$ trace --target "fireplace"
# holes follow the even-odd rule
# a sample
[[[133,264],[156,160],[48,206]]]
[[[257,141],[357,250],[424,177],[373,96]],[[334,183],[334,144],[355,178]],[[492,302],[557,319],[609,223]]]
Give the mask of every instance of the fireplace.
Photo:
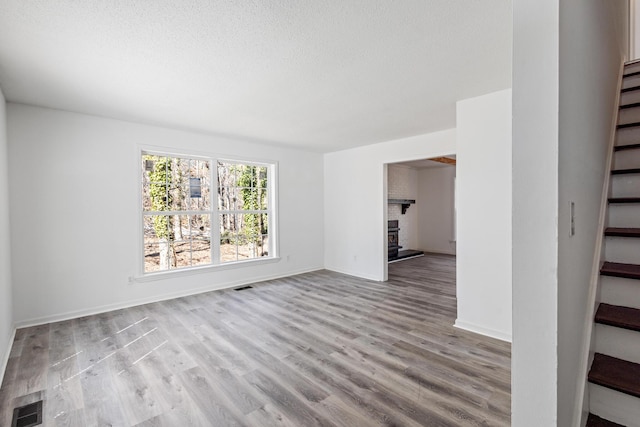
[[[391,262],[412,258],[425,255],[423,251],[410,249],[404,250],[399,250],[403,247],[399,245],[399,220],[388,220],[388,261]]]
[[[399,231],[398,220],[388,220],[388,260],[396,259],[398,256],[398,252],[401,247],[399,244]]]

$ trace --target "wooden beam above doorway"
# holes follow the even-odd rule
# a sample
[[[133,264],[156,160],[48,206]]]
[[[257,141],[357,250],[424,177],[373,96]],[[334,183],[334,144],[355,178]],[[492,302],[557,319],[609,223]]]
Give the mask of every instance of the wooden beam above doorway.
[[[437,158],[428,159],[430,160],[441,163],[452,165],[456,165],[456,159],[454,159],[446,157],[435,157]]]

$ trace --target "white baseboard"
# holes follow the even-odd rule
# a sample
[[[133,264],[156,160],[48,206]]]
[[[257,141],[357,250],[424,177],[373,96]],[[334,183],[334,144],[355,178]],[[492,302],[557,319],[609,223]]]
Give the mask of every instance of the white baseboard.
[[[179,292],[175,292],[157,295],[151,297],[110,304],[79,310],[47,316],[22,320],[16,322],[16,329],[35,326],[56,322],[64,321],[81,317],[98,314],[121,309],[188,296],[217,290],[221,290],[271,280],[322,270],[324,267],[314,267],[296,271],[288,272],[284,274],[269,275],[240,280],[221,283]]]
[[[326,266],[322,268],[336,273],[338,273],[364,279],[379,282],[384,281],[380,277],[368,274],[361,273],[357,272],[344,270],[339,268],[329,267],[331,266]]]
[[[511,343],[512,341],[512,335],[504,332],[491,329],[483,327],[470,323],[458,320],[457,319],[453,327],[486,336]]]
[[[0,384],[2,384],[4,380],[4,377],[12,349],[13,341],[14,343],[17,328],[14,326],[12,332],[9,339],[7,343],[7,348],[5,353],[1,361],[0,370]]]

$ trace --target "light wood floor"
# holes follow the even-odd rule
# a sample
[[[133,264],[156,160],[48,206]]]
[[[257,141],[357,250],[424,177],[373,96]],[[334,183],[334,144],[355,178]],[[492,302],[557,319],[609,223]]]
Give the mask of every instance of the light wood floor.
[[[94,426],[364,426],[505,426],[510,424],[510,345],[452,328],[455,317],[455,257],[430,255],[389,265],[389,283],[374,282],[325,271],[260,283],[245,291],[219,291],[72,320],[18,330],[0,394],[0,425],[9,426],[13,407],[44,398],[45,425]]]

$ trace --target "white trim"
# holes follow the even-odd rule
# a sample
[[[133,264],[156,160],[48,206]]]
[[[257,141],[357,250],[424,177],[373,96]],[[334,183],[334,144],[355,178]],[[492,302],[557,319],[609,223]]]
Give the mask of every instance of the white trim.
[[[9,358],[11,353],[17,329],[14,324],[13,330],[8,341],[7,350],[2,360],[0,367],[0,384],[4,383],[4,377],[6,373],[6,369],[8,365]]]
[[[377,282],[384,282],[384,280],[381,280],[377,277],[369,274],[357,272],[343,270],[325,266],[323,269],[344,275],[372,281]],[[385,261],[385,265],[389,262]]]
[[[144,283],[167,279],[172,279],[178,277],[183,277],[197,274],[208,273],[245,267],[249,265],[257,265],[273,263],[281,261],[280,257],[263,257],[219,264],[213,264],[201,266],[177,268],[171,270],[156,272],[152,272],[139,276],[135,276],[129,277],[129,283]]]
[[[636,4],[636,0],[629,0],[629,20],[628,24],[629,28],[628,34],[629,38],[629,51],[627,54],[629,59],[633,61],[637,59],[635,50],[636,48],[635,43],[636,27],[635,16]]]
[[[512,341],[512,335],[499,331],[487,328],[470,323],[462,321],[457,319],[453,326],[456,328],[497,339],[503,341],[511,343]]]
[[[267,195],[269,198],[268,204],[269,216],[269,230],[273,231],[268,233],[269,239],[269,251],[273,258],[280,258],[279,233],[280,233],[279,220],[280,215],[279,196],[279,189],[280,185],[279,180],[279,166],[278,162],[272,162],[268,168],[268,180],[271,184],[268,190],[272,193]]]
[[[216,152],[186,149],[181,149],[176,152],[174,148],[163,146],[157,146],[145,144],[136,144],[135,148],[140,153],[143,151],[150,152],[156,154],[168,156],[184,157],[186,155],[192,157],[198,157],[204,160],[211,159],[251,164],[265,166],[274,165],[278,166],[278,161],[264,158],[246,157],[243,156],[229,155]],[[141,167],[139,162],[137,167]]]
[[[617,130],[617,126],[622,83],[625,64],[623,60],[620,66],[610,133],[610,138],[608,142],[608,152],[605,167],[605,173],[601,196],[601,203],[595,248],[593,256],[591,276],[589,288],[585,321],[586,326],[581,340],[582,344],[578,375],[576,394],[577,396],[573,412],[573,426],[580,426],[584,417],[583,408],[585,400],[585,390],[587,386],[587,377],[591,347],[591,342],[593,330],[593,321],[597,307],[597,297],[600,280],[600,271],[603,254],[604,229],[608,219],[608,199],[610,187],[610,172],[612,167]]]
[[[384,232],[382,235],[382,247],[384,248],[382,252],[382,281],[384,282],[388,281],[388,220],[389,222],[388,215],[389,207],[388,198],[389,200],[388,191],[388,171],[389,163],[383,163],[383,202],[383,228]]]
[[[279,162],[261,159],[247,159],[242,156],[229,156],[193,150],[181,150],[175,153],[174,148],[161,147],[141,144],[136,144],[136,165],[138,177],[137,193],[139,218],[138,225],[138,254],[140,261],[134,275],[129,277],[129,282],[146,282],[160,280],[166,278],[192,274],[197,274],[215,269],[235,268],[242,266],[260,264],[270,261],[275,262],[279,261],[279,241],[278,237],[279,229],[278,190],[279,186],[278,177]],[[224,212],[231,213],[254,214],[267,213],[269,226],[268,257],[254,258],[240,261],[220,262],[219,256],[220,244],[219,225],[220,211],[217,203],[214,203],[214,183],[217,183],[217,162],[265,167],[267,171],[267,185],[268,207],[264,210],[230,210]],[[145,154],[186,159],[196,159],[210,162],[210,190],[211,196],[210,209],[205,211],[144,211],[141,203],[143,195],[142,188],[144,173],[141,167],[142,161]],[[211,263],[203,266],[189,266],[157,272],[145,272],[144,217],[154,215],[209,215],[211,226],[210,239]]]
[[[140,145],[135,143],[134,148],[136,151],[134,158],[135,169],[137,172],[137,182],[136,189],[137,197],[136,202],[138,206],[137,209],[137,217],[136,221],[137,225],[137,235],[136,239],[137,243],[137,250],[136,257],[138,257],[137,264],[134,274],[136,276],[141,276],[144,272],[144,267],[145,259],[144,255],[145,251],[144,238],[144,217],[142,214],[144,211],[142,204],[143,196],[142,186],[144,173],[142,169],[142,164],[143,152],[146,150]]]
[[[220,265],[220,255],[221,251],[220,244],[220,220],[219,205],[220,201],[216,196],[216,201],[214,204],[213,197],[214,196],[213,189],[213,184],[216,183],[216,193],[220,190],[217,188],[218,178],[218,166],[214,167],[211,164],[209,176],[211,185],[210,186],[211,201],[210,202],[212,211],[210,221],[211,226],[210,235],[211,240],[210,243],[210,255],[211,265],[216,266]],[[216,244],[213,242],[219,242]]]
[[[54,322],[64,321],[78,318],[137,306],[152,303],[194,295],[214,291],[228,289],[249,284],[255,284],[260,282],[278,279],[316,271],[323,270],[323,267],[314,267],[285,273],[261,276],[241,280],[225,282],[185,291],[173,292],[159,295],[152,297],[137,299],[115,304],[109,304],[86,309],[72,311],[55,315],[23,320],[16,323],[16,328],[22,328],[42,325]]]
[[[142,215],[151,216],[167,216],[188,215],[210,215],[212,211],[202,210],[192,210],[176,211],[172,211],[166,210],[168,211],[143,211]],[[244,212],[253,213],[263,213],[258,211],[237,211],[240,213]]]

